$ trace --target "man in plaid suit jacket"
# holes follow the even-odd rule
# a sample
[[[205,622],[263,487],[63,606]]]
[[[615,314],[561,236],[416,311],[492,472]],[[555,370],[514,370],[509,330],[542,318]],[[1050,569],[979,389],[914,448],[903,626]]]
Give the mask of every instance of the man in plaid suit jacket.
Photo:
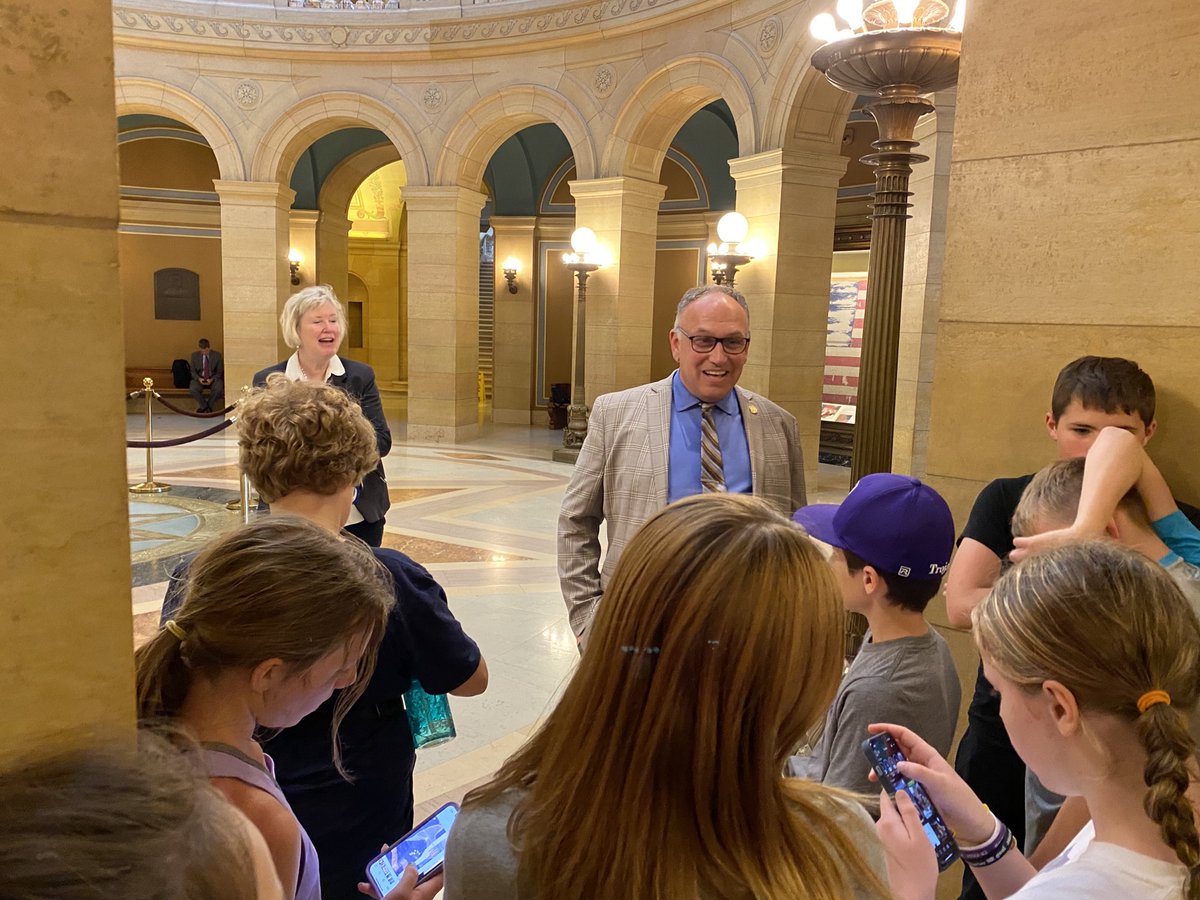
[[[680,368],[665,380],[598,397],[591,410],[588,432],[560,510],[557,541],[558,571],[572,629],[583,646],[585,634],[625,544],[645,521],[673,500],[703,491],[700,479],[700,403],[715,404],[727,489],[762,497],[787,516],[806,503],[802,456],[795,417],[765,398],[736,386],[746,359],[749,340],[749,317],[744,297],[727,286],[707,285],[688,291],[681,300],[670,336],[673,356]],[[607,523],[607,553],[601,568],[599,531],[602,520]]]

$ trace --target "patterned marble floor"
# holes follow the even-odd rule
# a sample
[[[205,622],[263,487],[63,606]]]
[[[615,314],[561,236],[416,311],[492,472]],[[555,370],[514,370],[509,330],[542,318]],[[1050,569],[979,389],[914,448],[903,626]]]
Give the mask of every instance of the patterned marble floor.
[[[491,672],[490,688],[481,697],[453,699],[458,739],[418,754],[415,788],[418,815],[460,795],[487,776],[521,744],[554,701],[578,658],[558,588],[555,555],[556,516],[572,466],[553,462],[550,455],[561,440],[561,432],[514,426],[485,426],[480,439],[461,446],[406,444],[403,424],[394,423],[395,444],[385,462],[393,505],[387,519],[385,542],[426,566],[444,586],[455,614],[482,648]],[[134,588],[135,640],[143,640],[156,629],[165,585],[164,566],[152,564],[193,549],[218,530],[237,524],[240,515],[224,509],[223,500],[237,491],[235,429],[192,444],[160,451],[156,457],[156,479],[178,487],[157,497],[131,495],[132,553],[141,573]],[[848,469],[821,465],[819,490],[809,492],[813,500],[836,501],[847,491]],[[194,421],[174,416],[155,417],[155,437],[179,436],[197,431]],[[128,451],[130,480],[142,480],[144,452]],[[130,437],[142,434],[143,418],[128,418]]]

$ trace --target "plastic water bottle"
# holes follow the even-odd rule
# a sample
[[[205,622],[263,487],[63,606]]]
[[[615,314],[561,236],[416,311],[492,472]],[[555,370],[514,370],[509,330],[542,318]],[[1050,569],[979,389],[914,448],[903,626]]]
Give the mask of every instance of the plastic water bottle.
[[[415,749],[436,746],[456,737],[456,730],[446,694],[433,695],[426,693],[417,680],[413,678],[410,689],[404,694],[405,709]]]

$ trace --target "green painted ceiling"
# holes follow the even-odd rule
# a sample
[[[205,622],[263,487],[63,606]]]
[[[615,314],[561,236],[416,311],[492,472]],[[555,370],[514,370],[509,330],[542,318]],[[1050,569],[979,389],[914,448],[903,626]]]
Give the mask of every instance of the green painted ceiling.
[[[487,212],[498,215],[535,216],[539,198],[548,179],[570,155],[570,147],[561,130],[555,124],[539,124],[523,129],[508,139],[497,149],[485,171],[485,178],[495,197]],[[728,170],[728,160],[739,155],[736,131],[728,106],[721,100],[701,109],[686,122],[674,139],[673,145],[695,162],[706,180],[713,209],[732,209],[734,205],[734,184]],[[297,193],[292,208],[315,210],[321,186],[332,170],[347,157],[365,148],[388,143],[383,132],[369,128],[344,128],[318,139],[304,152],[292,173],[289,186]],[[153,126],[189,127],[166,117],[147,115],[119,116],[118,131]]]

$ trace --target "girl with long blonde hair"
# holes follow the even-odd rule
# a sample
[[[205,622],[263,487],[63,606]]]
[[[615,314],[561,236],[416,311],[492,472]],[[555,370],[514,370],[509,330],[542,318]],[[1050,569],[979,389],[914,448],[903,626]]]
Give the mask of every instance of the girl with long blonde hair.
[[[1200,843],[1188,794],[1195,746],[1187,725],[1200,697],[1200,623],[1182,592],[1163,568],[1138,553],[1109,542],[1092,542],[1055,549],[1024,561],[1004,575],[971,617],[986,676],[1000,696],[1000,713],[1020,757],[1051,791],[1084,798],[1093,818],[1061,855],[1036,872],[1018,851],[1006,825],[992,815],[943,758],[911,731],[887,724],[870,728],[890,731],[910,760],[899,765],[901,773],[922,783],[958,838],[962,855],[989,897],[1056,898],[1137,897],[1141,900],[1200,899]],[[895,806],[885,801],[878,831],[888,851],[889,872],[897,897],[933,899],[936,865],[911,801],[899,793]]]
[[[595,618],[587,651],[558,704],[535,735],[487,784],[469,793],[449,843],[446,867],[446,900],[534,897],[664,900],[705,897],[832,898],[882,895],[882,859],[865,810],[845,795],[816,783],[783,778],[784,763],[829,705],[842,672],[843,610],[829,567],[799,528],[758,500],[736,495],[707,495],[680,500],[649,520],[626,547]]]

